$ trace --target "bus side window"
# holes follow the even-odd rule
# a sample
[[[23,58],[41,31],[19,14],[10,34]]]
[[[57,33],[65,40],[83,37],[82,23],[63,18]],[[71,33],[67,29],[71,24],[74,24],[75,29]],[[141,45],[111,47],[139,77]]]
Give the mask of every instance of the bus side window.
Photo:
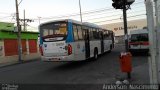
[[[79,36],[78,40],[83,40],[83,35],[82,37],[83,33],[82,35],[82,30],[81,26],[78,25],[77,27],[78,33],[78,38]]]
[[[96,28],[97,34],[97,35],[96,39],[100,39],[100,34],[98,33],[100,33],[98,28],[97,30]]]
[[[103,33],[100,28],[99,34],[99,38],[102,39],[103,39]]]
[[[108,39],[111,40],[112,38],[112,32],[109,31],[108,35]]]
[[[47,31],[49,30],[44,29],[43,36],[47,36],[49,32]]]
[[[104,38],[106,41],[107,37],[107,31],[104,31]]]
[[[78,40],[78,36],[77,27],[76,25],[73,25],[73,29],[74,39],[76,42]]]
[[[93,39],[96,40],[97,38],[97,31],[94,27],[93,29]]]
[[[90,40],[93,40],[93,32],[92,28],[89,28],[89,36]]]

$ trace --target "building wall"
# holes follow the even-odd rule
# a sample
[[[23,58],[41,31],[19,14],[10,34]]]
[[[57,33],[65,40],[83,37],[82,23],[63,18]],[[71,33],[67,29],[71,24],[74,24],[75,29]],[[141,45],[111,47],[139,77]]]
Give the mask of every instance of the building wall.
[[[0,22],[0,30],[7,30],[12,31],[14,28],[14,23],[2,22]]]
[[[18,61],[18,44],[17,39],[1,39],[0,42],[0,47],[4,48],[2,49],[0,49],[0,64],[3,63],[14,62]],[[35,59],[40,58],[40,54],[38,50],[39,50],[38,44],[36,39],[31,39],[33,40],[28,39],[24,40],[23,38],[22,43],[22,60],[31,60]],[[29,44],[30,41],[33,42]]]
[[[1,26],[0,24],[0,64],[5,63],[17,62],[18,60],[18,45],[17,36],[17,32],[15,32],[9,28],[1,27],[2,26],[3,26],[0,22]],[[38,50],[39,50],[39,49],[37,41],[38,37],[38,32],[26,32],[22,31],[21,33],[22,49],[22,60],[31,60],[35,59],[40,58],[40,54]],[[10,24],[6,24],[4,25],[8,25]]]
[[[114,23],[103,25],[101,26],[107,29],[112,30],[115,34],[115,36],[120,36],[124,35],[124,27],[123,22],[117,22],[119,23]],[[134,20],[126,22],[128,23],[128,35],[130,31],[133,30],[142,29],[147,26],[147,20],[145,19],[142,19],[138,20]]]

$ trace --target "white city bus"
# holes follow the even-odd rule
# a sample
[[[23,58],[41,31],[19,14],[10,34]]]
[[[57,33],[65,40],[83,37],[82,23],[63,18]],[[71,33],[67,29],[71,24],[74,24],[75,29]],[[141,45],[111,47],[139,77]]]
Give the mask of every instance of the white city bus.
[[[144,52],[148,53],[149,51],[149,42],[148,33],[147,29],[138,29],[140,30],[136,30],[130,31],[129,40],[129,50],[131,53],[138,52]]]
[[[114,46],[114,34],[112,31],[100,28],[100,27],[94,24],[89,23],[85,23],[81,24],[81,22],[69,19],[65,19],[67,20],[61,20],[44,23],[39,26],[40,36],[40,43],[41,59],[44,61],[75,61],[84,60],[94,57],[92,58],[97,59],[99,54],[101,54],[108,51],[111,51]]]

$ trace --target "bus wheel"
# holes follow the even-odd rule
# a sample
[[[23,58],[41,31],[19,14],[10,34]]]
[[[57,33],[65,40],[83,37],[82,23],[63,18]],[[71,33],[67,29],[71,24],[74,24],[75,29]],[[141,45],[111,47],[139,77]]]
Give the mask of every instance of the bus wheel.
[[[98,58],[98,50],[96,48],[94,51],[94,60],[97,60]]]

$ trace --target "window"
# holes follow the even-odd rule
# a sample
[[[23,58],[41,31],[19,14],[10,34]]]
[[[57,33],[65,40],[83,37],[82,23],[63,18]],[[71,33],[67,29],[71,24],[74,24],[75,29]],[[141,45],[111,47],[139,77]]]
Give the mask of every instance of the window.
[[[108,39],[111,40],[112,38],[112,32],[110,30],[108,34]]]
[[[102,39],[103,38],[103,34],[101,30],[99,32],[99,38]]]
[[[93,38],[96,39],[97,39],[97,32],[95,28],[94,27],[92,33],[93,31]]]
[[[84,39],[83,38],[82,30],[81,26],[77,26],[78,32],[79,41],[80,40]]]
[[[89,28],[89,37],[91,41],[93,38],[93,32],[92,28]]]
[[[138,34],[132,34],[131,36],[131,40],[132,42],[137,41],[139,41],[140,35]]]
[[[76,42],[76,40],[83,40],[83,34],[82,29],[80,25],[73,25],[74,38]]]
[[[73,27],[74,39],[75,41],[78,40],[79,36],[78,38],[77,27],[76,25],[73,25]]]
[[[108,33],[109,35],[108,31],[105,30],[104,33],[104,39],[108,39]]]
[[[104,39],[109,40],[111,40],[113,38],[113,34],[112,31],[104,30],[103,35],[104,35]]]
[[[148,38],[148,34],[141,34],[140,42],[141,41],[148,41],[149,39]]]
[[[45,43],[46,42],[51,42],[56,41],[65,40],[67,35],[67,24],[62,22],[55,22],[57,23],[53,23],[45,24],[40,27],[42,32],[41,31],[42,39]]]
[[[100,29],[96,29],[96,34],[97,32],[96,39],[100,39],[99,33],[100,35],[99,30]]]
[[[131,41],[134,41],[132,42],[137,41],[148,41],[149,39],[148,38],[148,34],[132,34],[131,37]]]

